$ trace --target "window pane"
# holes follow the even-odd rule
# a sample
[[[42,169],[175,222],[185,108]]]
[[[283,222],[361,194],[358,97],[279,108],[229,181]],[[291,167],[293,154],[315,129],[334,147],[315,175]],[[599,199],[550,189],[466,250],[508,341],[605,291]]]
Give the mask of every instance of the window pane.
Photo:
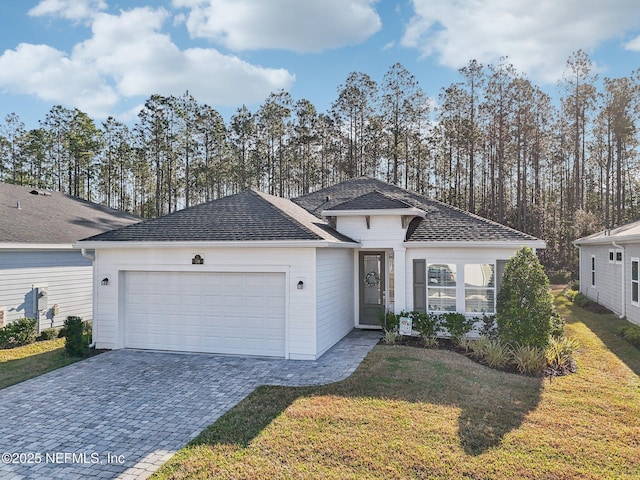
[[[428,286],[438,286],[442,287],[447,286],[456,286],[456,264],[430,264],[428,267]]]
[[[495,294],[493,289],[479,289],[467,288],[465,291],[465,312],[472,313],[494,313],[494,296]]]
[[[464,269],[465,275],[464,279],[466,287],[494,287],[495,283],[494,266],[493,264],[465,264]]]
[[[633,261],[632,264],[632,273],[631,271],[632,280],[637,281],[638,279],[638,268],[639,262],[635,261]]]
[[[456,311],[456,288],[429,288],[428,297],[428,310],[433,311]]]
[[[616,253],[616,261],[618,262],[622,262],[622,252],[618,251]]]
[[[639,295],[638,289],[639,285],[638,282],[632,282],[632,302],[637,303],[638,303],[638,293]]]

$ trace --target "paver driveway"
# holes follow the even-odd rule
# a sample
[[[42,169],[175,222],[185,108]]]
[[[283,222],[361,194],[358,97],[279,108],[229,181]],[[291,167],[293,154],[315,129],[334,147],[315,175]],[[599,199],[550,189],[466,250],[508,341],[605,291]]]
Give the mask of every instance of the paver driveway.
[[[165,353],[121,350],[108,352],[5,389],[0,390],[0,479],[16,478],[59,479],[110,478],[146,478],[194,436],[262,384],[297,386],[328,383],[346,378],[354,371],[381,336],[379,332],[355,330],[316,361],[291,361],[251,357]]]

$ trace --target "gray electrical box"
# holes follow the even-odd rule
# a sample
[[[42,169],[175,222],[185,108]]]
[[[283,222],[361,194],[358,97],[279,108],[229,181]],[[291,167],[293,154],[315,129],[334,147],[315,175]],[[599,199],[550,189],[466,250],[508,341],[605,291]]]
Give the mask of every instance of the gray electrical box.
[[[34,292],[35,296],[35,310],[40,311],[47,310],[48,306],[47,296],[48,297],[47,287],[37,287]]]

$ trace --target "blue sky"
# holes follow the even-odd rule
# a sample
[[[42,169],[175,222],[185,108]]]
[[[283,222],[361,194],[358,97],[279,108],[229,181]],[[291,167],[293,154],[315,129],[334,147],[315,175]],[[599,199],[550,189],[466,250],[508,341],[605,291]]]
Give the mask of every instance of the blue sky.
[[[337,89],[352,71],[366,72],[379,83],[390,66],[398,61],[415,75],[426,94],[436,98],[441,88],[459,79],[456,71],[474,58],[487,65],[505,55],[522,73],[553,95],[569,54],[581,48],[589,54],[600,77],[627,76],[640,67],[640,2],[634,0],[276,0],[7,0],[0,2],[0,119],[15,111],[30,129],[36,127],[53,105],[82,109],[98,122],[110,115],[132,124],[139,108],[151,94],[180,95],[188,89],[196,99],[217,109],[227,120],[243,102],[254,112],[271,91],[286,89],[295,99],[308,98],[320,112],[327,111],[337,95]]]

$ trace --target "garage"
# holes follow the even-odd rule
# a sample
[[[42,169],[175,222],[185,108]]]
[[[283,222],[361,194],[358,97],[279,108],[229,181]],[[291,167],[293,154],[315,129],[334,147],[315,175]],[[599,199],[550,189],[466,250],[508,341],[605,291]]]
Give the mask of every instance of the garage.
[[[286,291],[284,273],[258,272],[247,273],[225,272],[157,272],[129,271],[124,273],[124,344],[125,348],[284,357],[285,349]]]

